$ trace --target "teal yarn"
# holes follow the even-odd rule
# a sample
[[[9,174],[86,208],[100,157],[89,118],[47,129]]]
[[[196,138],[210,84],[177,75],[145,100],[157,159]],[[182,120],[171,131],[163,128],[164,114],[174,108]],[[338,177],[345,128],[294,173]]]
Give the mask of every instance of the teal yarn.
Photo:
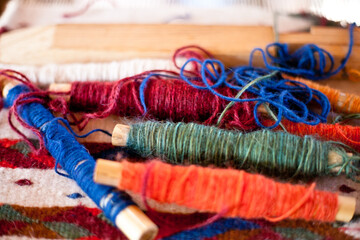
[[[127,143],[128,147],[144,157],[159,157],[173,164],[194,164],[206,166],[213,165],[220,167],[226,167],[230,166],[234,168],[251,170],[273,176],[279,176],[283,178],[296,177],[312,177],[330,174],[332,169],[336,167],[340,167],[341,171],[345,171],[348,176],[356,174],[358,170],[351,162],[360,158],[358,157],[347,157],[345,150],[330,142],[325,142],[319,141],[310,136],[301,137],[283,132],[274,132],[267,130],[263,130],[244,134],[238,131],[232,131],[224,130],[214,127],[201,125],[193,123],[174,123],[168,122],[162,123],[150,122],[139,123],[133,124],[129,133]],[[343,163],[329,165],[329,151],[334,151],[342,156]]]

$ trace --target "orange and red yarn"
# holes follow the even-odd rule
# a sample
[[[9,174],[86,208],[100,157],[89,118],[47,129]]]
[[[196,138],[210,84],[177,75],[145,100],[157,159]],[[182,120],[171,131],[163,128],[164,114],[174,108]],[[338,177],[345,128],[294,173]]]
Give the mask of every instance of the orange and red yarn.
[[[326,221],[334,221],[338,208],[338,201],[337,194],[333,193],[314,190],[315,184],[308,187],[286,183],[280,183],[260,175],[232,169],[222,169],[208,168],[192,165],[188,166],[172,165],[157,160],[146,163],[133,163],[126,161],[122,161],[121,179],[118,184],[118,189],[127,190],[137,193],[141,193],[146,197],[162,203],[172,203],[205,212],[223,213],[225,216],[247,218],[264,218],[270,221],[279,221],[287,218]]]

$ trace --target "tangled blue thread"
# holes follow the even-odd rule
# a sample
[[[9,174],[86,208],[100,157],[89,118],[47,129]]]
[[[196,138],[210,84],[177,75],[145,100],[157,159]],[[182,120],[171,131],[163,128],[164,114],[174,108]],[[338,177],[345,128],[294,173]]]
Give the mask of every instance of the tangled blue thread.
[[[265,50],[256,47],[250,54],[249,63],[252,66],[254,56],[256,52],[260,52],[264,63],[267,69],[281,72],[302,77],[313,80],[319,80],[328,78],[336,74],[344,68],[351,54],[353,46],[353,30],[356,24],[351,24],[349,28],[349,40],[348,51],[338,68],[334,69],[334,57],[327,51],[314,44],[307,44],[297,49],[294,53],[290,53],[288,45],[281,43],[273,43],[268,45]],[[275,49],[276,56],[271,53],[271,49]],[[267,58],[270,58],[271,63],[268,62]]]
[[[349,58],[353,47],[353,31],[355,24],[349,26],[349,45],[348,52],[338,68],[334,69],[334,58],[329,52],[313,44],[308,44],[300,48],[291,55],[287,44],[275,43],[269,44],[265,51],[257,47],[250,53],[249,66],[242,66],[226,69],[221,61],[214,59],[207,59],[203,61],[196,58],[190,58],[183,65],[180,70],[180,77],[166,74],[152,73],[147,76],[142,82],[140,86],[140,100],[145,113],[147,111],[144,92],[148,80],[154,77],[162,77],[176,79],[181,79],[196,89],[209,91],[220,98],[232,102],[255,102],[254,115],[257,125],[263,128],[272,128],[277,127],[283,117],[291,121],[298,123],[304,123],[310,125],[316,125],[321,122],[325,122],[330,111],[330,103],[326,96],[322,93],[309,87],[302,83],[282,78],[278,75],[267,78],[247,88],[247,92],[254,94],[257,98],[243,99],[226,96],[216,91],[217,87],[227,87],[239,91],[244,87],[257,78],[268,75],[275,71],[301,76],[309,79],[316,80],[328,78],[336,74],[343,69]],[[277,121],[271,126],[264,126],[260,121],[257,115],[258,109],[263,103],[267,103],[271,108],[277,112]],[[200,66],[200,77],[189,76],[188,71],[185,70],[189,63],[194,63]],[[266,68],[260,68],[252,66],[254,55],[258,50],[261,54]],[[321,109],[321,114],[309,110],[307,106],[312,101],[320,105]],[[275,47],[277,56],[272,55],[270,50]],[[267,61],[267,57],[271,60],[271,64]]]
[[[146,107],[144,94],[144,90],[148,81],[152,77],[161,77],[177,79],[181,79],[196,89],[208,91],[222,99],[231,102],[256,102],[254,109],[254,115],[257,125],[263,128],[272,128],[277,127],[283,117],[291,121],[305,123],[311,125],[315,125],[321,122],[326,122],[327,115],[330,111],[330,104],[326,96],[320,92],[310,88],[305,84],[295,81],[284,79],[278,74],[263,80],[247,88],[247,92],[254,94],[257,98],[241,99],[223,95],[216,90],[220,87],[227,87],[239,91],[250,82],[257,78],[271,74],[271,70],[267,69],[244,66],[226,69],[221,61],[214,59],[207,59],[203,61],[196,58],[190,58],[185,62],[180,71],[180,77],[156,73],[148,75],[142,82],[140,86],[140,101],[146,113]],[[277,112],[277,121],[271,126],[264,126],[260,121],[257,114],[259,106],[264,103],[268,103],[271,108]],[[185,70],[187,65],[196,62],[200,67],[200,73],[201,77],[188,76]],[[321,108],[321,113],[319,114],[309,110],[307,106],[312,101],[317,102]]]
[[[298,82],[282,78],[278,74],[267,78],[247,88],[247,92],[254,94],[257,98],[242,99],[225,96],[215,90],[220,86],[224,86],[239,91],[249,83],[257,78],[271,74],[271,70],[246,66],[232,68],[225,70],[224,66],[220,61],[208,59],[202,62],[197,59],[189,59],[182,68],[180,74],[181,78],[193,87],[203,90],[208,90],[217,96],[228,101],[235,102],[256,102],[254,109],[254,115],[256,123],[263,128],[273,128],[277,126],[283,117],[291,121],[305,123],[311,125],[315,125],[321,122],[326,122],[327,115],[330,111],[330,104],[326,96],[322,93],[316,90],[310,88],[306,85]],[[257,115],[258,108],[264,103],[268,103],[270,107],[277,111],[277,122],[273,125],[269,127],[264,126],[260,121]],[[194,60],[201,65],[201,81],[206,87],[200,87],[196,84],[184,74],[185,66]],[[319,114],[309,110],[307,106],[312,101],[317,102],[321,107],[321,113]],[[215,65],[220,69],[214,74],[207,74],[216,70]]]

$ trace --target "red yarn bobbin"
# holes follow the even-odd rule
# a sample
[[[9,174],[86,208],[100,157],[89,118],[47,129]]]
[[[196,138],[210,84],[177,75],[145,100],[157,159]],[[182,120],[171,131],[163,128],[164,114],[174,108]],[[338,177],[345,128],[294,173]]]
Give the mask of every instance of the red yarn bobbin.
[[[122,80],[116,83],[90,82],[74,82],[71,87],[69,105],[70,111],[78,111],[85,112],[85,118],[103,118],[113,114],[121,116],[134,117],[142,117],[146,119],[167,120],[189,122],[198,122],[209,125],[215,125],[220,114],[229,103],[209,92],[196,89],[184,82],[176,79],[165,79],[161,78],[149,80],[145,89],[145,99],[148,110],[145,114],[139,98],[139,89],[141,82],[131,78]],[[253,103],[237,103],[227,113],[221,124],[222,127],[240,129],[246,131],[253,130],[257,128],[253,115]],[[63,104],[56,104],[58,100],[54,100],[51,104],[53,110],[64,113]],[[236,91],[227,88],[223,88],[218,91],[225,95],[232,96],[236,95]],[[249,94],[245,93],[243,98],[248,98]]]

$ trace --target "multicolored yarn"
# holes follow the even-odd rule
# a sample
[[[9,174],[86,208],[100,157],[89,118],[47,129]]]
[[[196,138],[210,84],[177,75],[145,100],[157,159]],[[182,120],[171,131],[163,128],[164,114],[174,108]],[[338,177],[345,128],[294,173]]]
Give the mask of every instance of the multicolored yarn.
[[[312,89],[303,84],[295,83],[290,80],[284,79],[276,72],[267,69],[244,66],[234,67],[226,71],[222,62],[215,59],[209,59],[201,60],[194,58],[189,58],[180,70],[180,75],[183,80],[195,88],[202,90],[206,90],[223,99],[234,103],[243,102],[256,102],[254,109],[254,117],[257,125],[263,128],[273,128],[278,125],[283,117],[294,122],[301,122],[311,125],[315,125],[321,122],[326,122],[326,118],[330,110],[330,105],[328,100],[325,95],[318,91]],[[263,103],[276,111],[276,121],[273,126],[266,126],[262,124],[257,115],[258,109]],[[231,97],[225,96],[215,90],[220,86],[223,86],[238,91],[238,95]],[[193,73],[194,77],[185,75],[190,71],[184,71],[188,63],[197,64],[200,66],[200,73]],[[313,111],[306,106],[313,100],[318,103],[321,110],[320,114]],[[247,99],[238,99],[245,90],[256,97]],[[141,105],[145,106],[143,100]],[[142,84],[145,84],[146,78]],[[142,94],[140,90],[140,98]]]
[[[85,204],[64,207],[60,203],[62,198],[68,198],[64,195],[59,196],[58,191],[48,192],[42,195],[35,195],[39,189],[36,185],[39,179],[34,175],[32,186],[17,186],[25,190],[16,190],[9,186],[12,191],[20,192],[24,199],[37,204],[41,202],[48,203],[50,199],[54,199],[54,205],[25,205],[25,201],[16,205],[1,197],[0,208],[0,236],[4,238],[45,238],[93,240],[108,239],[125,239],[118,229],[107,220],[99,209]],[[273,223],[257,220],[245,220],[234,218],[227,222],[222,218],[207,226],[193,228],[193,226],[203,223],[212,216],[208,214],[194,214],[186,215],[158,213],[149,210],[148,215],[160,227],[159,238],[166,239],[178,239],[205,240],[212,239],[227,240],[240,239],[244,240],[265,239],[277,240],[282,239],[297,239],[320,240],[324,239],[345,240],[352,240],[352,237],[344,233],[339,223],[331,223],[315,221],[289,220]],[[25,177],[20,172],[24,170],[30,171],[37,170],[42,171],[42,163],[52,162],[52,167],[44,171],[53,171],[55,161],[47,152],[36,156],[24,141],[0,139],[0,170],[8,169],[7,165],[19,170],[19,177]],[[113,148],[110,144],[94,143],[84,145],[95,158],[100,158],[117,159],[115,152],[120,148]],[[122,155],[135,161],[140,161],[122,151]],[[47,182],[52,186],[58,184],[51,179]],[[0,182],[5,183],[2,173],[0,174]],[[64,186],[60,185],[57,189],[61,191]],[[12,180],[17,181],[15,175]],[[341,181],[336,185],[341,186]],[[82,237],[78,238],[81,232]],[[31,192],[30,188],[34,188]]]
[[[29,125],[36,129],[39,129],[45,143],[46,147],[52,156],[56,159],[55,166],[55,171],[58,164],[68,173],[70,178],[74,179],[77,183],[92,200],[100,207],[104,210],[104,213],[113,223],[118,213],[128,206],[134,204],[126,193],[118,191],[114,191],[114,188],[104,186],[97,184],[93,181],[93,172],[95,165],[95,160],[91,157],[86,149],[76,141],[75,137],[66,130],[48,110],[41,103],[40,99],[36,98],[36,92],[34,95],[26,85],[18,85],[10,90],[5,100],[6,106],[14,106],[10,109],[21,116]]]
[[[264,63],[267,69],[302,77],[313,80],[319,80],[328,78],[337,74],[344,68],[350,56],[354,42],[353,37],[353,32],[356,25],[352,23],[349,27],[349,42],[348,51],[341,63],[335,70],[334,67],[334,58],[330,53],[314,44],[307,44],[301,47],[294,52],[290,54],[288,44],[274,43],[268,45],[265,50],[260,48],[256,48],[251,52],[249,62],[252,67],[253,58],[256,52],[260,52],[263,58]],[[275,55],[271,54],[271,48],[275,48]],[[267,58],[271,59],[271,63],[268,62]]]
[[[335,111],[343,113],[360,113],[360,96],[354,94],[344,93],[336,89],[329,87],[330,86],[321,85],[299,77],[295,77],[285,76],[290,78],[295,81],[301,82],[301,83],[305,84],[311,88],[315,89],[321,92],[326,95],[330,102],[331,106]]]
[[[256,125],[265,127],[258,118],[258,108],[262,103],[270,101],[270,107],[279,108],[276,114],[278,121],[275,126],[280,122],[282,115],[294,122],[305,122],[309,124],[316,124],[326,119],[330,107],[325,96],[318,92],[297,83],[298,87],[289,87],[288,80],[281,80],[276,83],[270,82],[262,84],[263,88],[255,91],[253,86],[246,90],[257,95],[261,91],[273,92],[268,97],[278,98],[295,108],[304,110],[299,118],[299,113],[272,101],[252,97],[253,95],[246,92],[241,96],[235,97],[241,88],[232,89],[226,87],[218,88],[215,97],[211,92],[194,88],[176,79],[166,79],[166,76],[159,77],[151,74],[151,79],[141,83],[132,79],[122,80],[116,83],[92,83],[76,82],[72,84],[69,105],[71,111],[86,111],[85,119],[102,118],[114,114],[122,116],[143,116],[154,119],[161,120],[183,121],[187,122],[192,121],[201,122],[207,125],[214,125],[218,121],[218,116],[225,108],[229,100],[237,103],[226,112],[226,116],[220,121],[220,126],[239,129],[247,131],[257,129]],[[57,99],[50,103],[51,109],[66,114],[68,110],[64,100]],[[307,109],[306,104],[315,99],[320,102],[322,110],[320,115]],[[303,100],[285,97],[292,92]],[[276,91],[282,91],[282,95],[277,95]],[[138,77],[144,78],[146,74]],[[143,95],[137,95],[143,91]],[[258,100],[256,104],[251,103]]]
[[[161,158],[171,163],[182,164],[187,163],[203,165],[203,166],[212,165],[223,167],[229,166],[240,169],[246,169],[277,176],[284,178],[291,177],[312,177],[330,174],[332,169],[336,167],[340,167],[339,174],[343,171],[350,177],[354,178],[359,171],[355,164],[360,158],[359,156],[348,157],[345,150],[333,143],[323,142],[316,140],[310,136],[301,137],[282,132],[273,132],[265,130],[248,133],[244,134],[240,132],[223,130],[213,127],[191,123],[187,124],[183,123],[172,123],[144,122],[131,125],[126,146],[144,157],[152,156]],[[342,157],[342,162],[335,164],[329,164],[329,155],[331,151],[335,152]]]
[[[51,239],[69,239],[88,240],[115,239],[126,240],[124,235],[106,220],[100,210],[81,206],[71,207],[25,207],[17,205],[12,205],[4,204],[0,206],[0,236],[6,238],[15,237]],[[255,220],[251,221],[245,221],[238,218],[225,219],[221,219],[209,226],[188,230],[178,232],[174,234],[170,234],[165,229],[177,227],[185,229],[208,218],[208,214],[177,215],[169,214],[162,214],[162,222],[156,222],[160,227],[160,233],[162,237],[157,239],[172,240],[184,239],[195,240],[206,240],[210,239],[229,240],[237,239],[246,240],[262,239],[277,240],[295,239],[318,240],[326,239],[343,240],[350,240],[355,239],[344,233],[332,223],[322,222],[309,222],[300,220],[284,221],[275,224],[264,221]]]
[[[287,218],[326,221],[334,221],[338,209],[337,194],[326,192],[314,191],[315,184],[308,188],[300,185],[294,185],[276,182],[261,175],[251,174],[241,171],[230,169],[216,169],[193,166],[174,166],[156,160],[146,164],[123,161],[121,165],[120,179],[118,185],[119,189],[139,193],[143,191],[146,197],[164,203],[173,203],[195,209],[201,212],[213,212],[232,217],[251,218],[264,218],[271,221],[279,221]]]
[[[179,112],[178,118],[189,118],[187,112],[194,107],[187,107],[189,100],[198,106],[201,100],[205,98],[210,100],[211,106],[220,106],[218,102],[228,102],[241,103],[250,102],[252,118],[258,126],[265,128],[277,127],[283,117],[295,122],[301,122],[313,125],[326,121],[330,108],[327,98],[320,92],[309,88],[305,85],[284,79],[278,74],[267,69],[248,67],[249,66],[226,69],[221,61],[212,58],[211,54],[198,46],[186,46],[176,51],[173,58],[175,66],[180,68],[180,73],[172,71],[156,70],[150,71],[120,80],[111,87],[107,84],[106,88],[97,83],[89,89],[89,85],[80,88],[82,83],[76,83],[77,90],[73,87],[69,97],[75,99],[75,103],[70,103],[75,108],[79,106],[89,110],[102,110],[95,113],[89,113],[85,115],[86,119],[105,117],[112,113],[126,109],[133,110],[142,114],[152,115],[152,109],[159,107],[151,105],[151,101],[160,103],[164,110],[162,118],[170,119],[169,109],[181,109],[171,112]],[[268,104],[271,109],[276,112],[277,120],[273,126],[264,126],[258,118],[258,108],[263,104]],[[63,107],[65,100],[57,100],[52,105],[54,109],[67,114],[67,109]],[[318,114],[306,106],[312,101],[318,102],[322,113]],[[216,107],[216,112],[205,105],[199,112],[207,111],[212,113],[210,118],[214,119],[213,115],[223,111]],[[185,81],[189,86],[184,84],[174,87],[165,84],[170,89],[165,88],[163,82],[168,81],[178,85],[179,80]],[[181,68],[176,64],[176,59],[180,57],[190,57]],[[161,81],[158,88],[149,86],[152,81]],[[235,115],[236,125],[240,125],[240,117]],[[246,90],[250,94],[242,97],[242,92]],[[195,48],[201,51],[200,53],[189,49]],[[98,89],[95,94],[91,92],[94,88]],[[249,112],[248,106],[243,111]],[[196,89],[187,90],[190,86]],[[197,121],[196,117],[190,121]],[[130,85],[135,85],[131,90]],[[204,55],[211,58],[206,59]],[[246,129],[243,125],[239,127]],[[97,94],[101,92],[107,94]],[[132,105],[126,104],[128,101]],[[85,106],[90,103],[90,107]],[[167,103],[165,107],[162,103]]]

